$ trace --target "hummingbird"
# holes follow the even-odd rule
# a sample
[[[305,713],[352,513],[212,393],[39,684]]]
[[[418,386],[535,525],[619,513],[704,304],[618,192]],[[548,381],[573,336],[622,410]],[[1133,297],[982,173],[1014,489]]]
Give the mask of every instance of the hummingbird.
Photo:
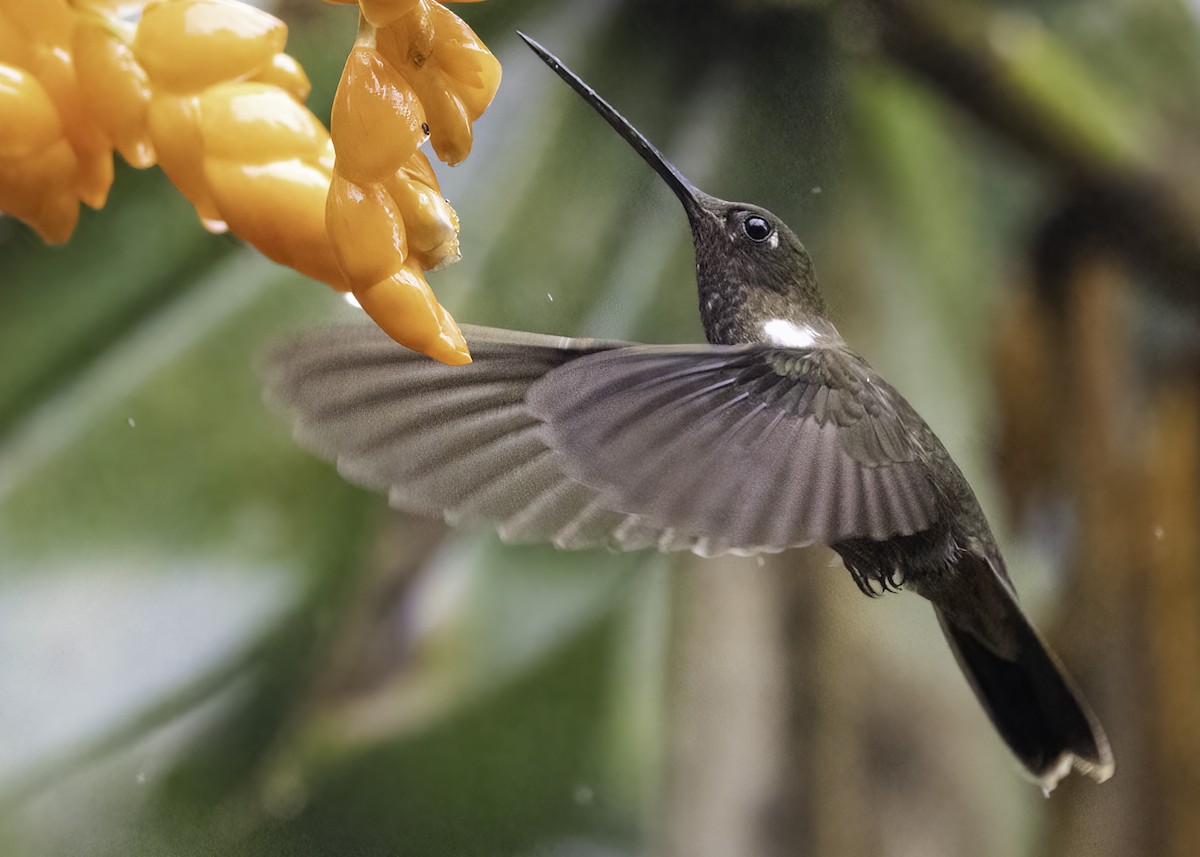
[[[540,44],[521,34],[534,52],[612,126],[668,184],[686,212],[694,242],[699,309],[708,344],[651,345],[464,326],[474,363],[447,367],[398,345],[371,324],[306,334],[277,350],[266,366],[267,395],[292,412],[299,443],[330,460],[348,481],[386,492],[393,507],[444,516],[452,525],[488,521],[509,542],[547,542],[564,549],[692,551],[701,555],[771,553],[822,542],[838,553],[858,588],[871,597],[906,588],[927,599],[966,678],[1000,736],[1027,772],[1048,793],[1073,767],[1102,783],[1115,769],[1109,741],[1085,700],[1023,613],[992,532],[969,483],[933,431],[899,392],[848,346],[828,317],[809,252],[783,220],[760,206],[717,198],[698,189],[612,106]]]

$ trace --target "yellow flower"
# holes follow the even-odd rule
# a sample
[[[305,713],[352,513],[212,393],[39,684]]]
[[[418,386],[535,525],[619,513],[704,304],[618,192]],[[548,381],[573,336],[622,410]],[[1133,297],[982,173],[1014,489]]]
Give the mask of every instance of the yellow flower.
[[[447,362],[464,363],[470,359],[458,328],[434,298],[422,273],[458,259],[457,217],[441,194],[429,162],[417,149],[428,137],[440,158],[456,164],[470,151],[471,125],[491,100],[499,83],[500,66],[464,23],[434,0],[362,0],[359,42],[351,52],[333,111],[334,138],[303,105],[311,86],[301,67],[285,53],[286,25],[270,15],[235,0],[4,0],[0,5],[0,209],[27,221],[48,241],[66,241],[75,227],[80,202],[101,208],[111,185],[113,149],[136,167],[161,166],[211,231],[231,230],[269,257],[341,290],[353,290],[363,307],[395,340]]]
[[[429,162],[417,149],[428,137],[437,156],[452,166],[467,156],[472,144],[471,124],[492,100],[500,80],[500,66],[465,23],[435,0],[362,0],[359,38],[347,61],[333,109],[331,129],[337,155],[326,215],[338,265],[364,310],[395,339],[452,365],[470,362],[469,352],[457,326],[436,300],[421,271],[435,269],[459,259],[458,217],[442,196]]]

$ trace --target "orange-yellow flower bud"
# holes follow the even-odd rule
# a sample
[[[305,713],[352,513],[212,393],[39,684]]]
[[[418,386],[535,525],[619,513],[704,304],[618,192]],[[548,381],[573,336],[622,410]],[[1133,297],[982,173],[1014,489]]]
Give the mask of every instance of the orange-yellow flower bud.
[[[376,32],[376,42],[381,56],[406,79],[424,107],[431,144],[440,159],[451,165],[461,162],[469,153],[473,142],[472,125],[492,100],[500,81],[500,65],[467,25],[442,5],[432,0],[422,0],[415,11]]]
[[[360,6],[364,17],[375,27],[383,27],[411,11],[418,5],[419,0],[360,0]]]
[[[77,222],[79,211],[79,198],[74,184],[79,162],[67,140],[61,138],[48,148],[27,158],[16,160],[0,160],[0,211],[5,211],[27,222],[48,242],[59,243],[69,238]]]
[[[155,151],[146,127],[147,113],[151,97],[151,86],[147,74],[137,62],[129,45],[134,30],[131,25],[122,39],[114,31],[120,24],[95,17],[81,17],[76,26],[74,38],[74,54],[80,89],[88,104],[91,113],[122,155],[132,165],[143,169],[155,163]]]
[[[395,171],[396,165],[410,158],[424,138],[424,111],[412,86],[371,48],[358,46],[351,52],[335,98],[331,120],[332,131],[337,141],[339,169],[346,177],[361,184],[383,180]]]
[[[386,279],[401,267],[407,253],[407,241],[404,219],[396,203],[381,184],[359,185],[347,179],[339,170],[334,173],[326,207],[326,224],[333,242],[335,258],[353,288],[356,284],[369,285]]]
[[[305,156],[323,150],[328,133],[314,115],[279,88],[265,83],[225,83],[208,88],[199,98],[201,124],[205,156],[227,158],[256,163]]]
[[[252,80],[273,85],[285,91],[300,104],[304,103],[311,91],[311,82],[298,62],[287,53],[277,53],[268,65],[255,74]]]
[[[472,121],[462,101],[447,89],[442,81],[433,79],[429,76],[418,76],[414,88],[420,93],[422,104],[425,108],[430,130],[430,142],[439,159],[451,166],[459,164],[469,155],[473,142]]]
[[[157,2],[147,6],[142,15],[133,46],[135,55],[157,86],[179,92],[195,92],[217,83],[250,76],[271,63],[273,57],[284,49],[287,33],[286,26],[278,19],[253,7],[231,0],[186,0],[182,2]]]
[[[355,288],[354,293],[360,304],[376,323],[395,340],[449,365],[462,365],[471,362],[465,340],[454,321],[437,302],[419,269],[412,265],[407,265],[385,280],[359,288]]]
[[[231,160],[214,158],[205,161],[205,176],[223,218],[232,232],[253,245],[271,259],[344,291],[348,288],[334,261],[333,250],[325,224],[325,202],[331,176],[326,169],[296,159],[278,160],[262,164],[246,164]]]
[[[427,156],[419,150],[399,167],[399,173],[405,177],[418,181],[440,192],[440,185],[432,164]]]
[[[104,206],[113,176],[111,146],[106,136],[91,116],[81,95],[69,46],[55,50],[43,49],[36,52],[33,71],[54,102],[62,120],[65,135],[74,150],[79,162],[76,183],[79,198],[93,208]],[[70,38],[69,28],[65,37]]]
[[[81,10],[90,10],[101,13],[106,17],[114,19],[122,17],[130,17],[140,14],[141,11],[151,0],[70,0],[72,5]],[[472,0],[460,0],[460,2],[469,2]]]
[[[436,57],[442,70],[461,84],[456,90],[475,104],[469,108],[474,120],[485,110],[497,90],[501,76],[501,69],[498,61],[469,26],[451,11],[438,3],[432,3],[430,11],[431,21],[437,35]]]
[[[209,231],[222,232],[226,227],[208,188],[203,167],[203,138],[201,130],[199,95],[173,96],[169,95],[155,95],[148,110],[148,127],[156,149],[160,166],[175,185],[194,206]]]
[[[0,137],[0,159],[26,158],[49,147],[63,136],[62,124],[54,103],[36,78],[22,69],[0,64],[0,127],[6,130]]]
[[[6,64],[25,69],[30,68],[32,51],[29,39],[13,25],[9,21],[0,7],[0,63]]]
[[[459,220],[455,211],[442,196],[436,185],[432,187],[420,181],[409,178],[400,172],[385,183],[385,187],[401,213],[406,228],[409,254],[426,270],[437,270],[460,259],[458,235]]]
[[[0,3],[0,10],[28,45],[47,46],[51,48],[69,48],[73,23],[72,11],[66,0],[38,0],[38,2],[22,2],[16,0]]]

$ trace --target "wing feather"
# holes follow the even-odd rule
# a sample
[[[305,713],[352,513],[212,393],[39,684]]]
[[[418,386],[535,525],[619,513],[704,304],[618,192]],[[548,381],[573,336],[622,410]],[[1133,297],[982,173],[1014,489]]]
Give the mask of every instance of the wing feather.
[[[452,523],[494,521],[503,537],[515,541],[549,541],[565,548],[640,549],[657,546],[664,530],[638,517],[606,507],[597,490],[566,476],[557,453],[540,438],[541,422],[529,414],[523,399],[531,383],[571,359],[626,343],[579,340],[464,326],[476,361],[467,367],[450,369],[399,346],[372,326],[359,325],[309,333],[276,350],[264,368],[269,396],[294,414],[296,440],[314,452],[337,463],[340,474],[357,485],[387,491],[392,506],[428,513],[441,513]],[[678,547],[691,548],[698,540],[692,536]],[[684,376],[698,370],[685,366]]]
[[[883,539],[927,529],[937,518],[937,496],[922,459],[923,425],[903,400],[854,355],[838,349],[777,350],[758,346],[683,349],[640,346],[596,353],[564,365],[531,385],[526,401],[531,413],[546,423],[548,443],[561,451],[570,476],[600,489],[609,506],[640,516],[654,524],[719,540],[732,548],[781,547],[858,537]],[[869,487],[864,470],[876,470]]]
[[[900,396],[851,353],[834,349],[633,345],[464,327],[476,362],[467,367],[444,367],[396,345],[372,327],[334,329],[303,337],[276,354],[267,371],[269,391],[297,414],[296,436],[308,448],[337,462],[340,473],[356,483],[387,491],[394,506],[443,513],[450,521],[491,520],[506,540],[551,542],[562,547],[751,552],[859,537],[883,539],[927,529],[937,517],[937,495],[922,462],[923,425]]]

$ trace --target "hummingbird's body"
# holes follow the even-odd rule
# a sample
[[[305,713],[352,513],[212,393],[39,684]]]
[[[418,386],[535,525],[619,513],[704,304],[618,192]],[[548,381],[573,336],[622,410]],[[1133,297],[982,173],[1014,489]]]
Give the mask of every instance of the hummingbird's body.
[[[657,170],[685,206],[694,238],[700,311],[709,345],[656,346],[563,338],[483,328],[464,328],[475,363],[450,369],[400,347],[372,327],[312,334],[280,352],[271,370],[273,391],[301,414],[296,436],[316,451],[337,461],[343,476],[387,491],[393,505],[447,515],[447,520],[489,519],[509,541],[547,541],[564,548],[596,547],[752,553],[826,542],[841,556],[861,590],[872,596],[904,585],[930,600],[961,667],[1003,738],[1032,775],[1048,789],[1074,765],[1102,781],[1112,773],[1112,760],[1104,732],[1023,615],[983,513],[968,483],[936,436],[904,398],[847,346],[827,316],[809,254],[788,227],[762,207],[720,200],[696,189],[611,107],[553,57],[531,41],[534,51],[574,88]]]

